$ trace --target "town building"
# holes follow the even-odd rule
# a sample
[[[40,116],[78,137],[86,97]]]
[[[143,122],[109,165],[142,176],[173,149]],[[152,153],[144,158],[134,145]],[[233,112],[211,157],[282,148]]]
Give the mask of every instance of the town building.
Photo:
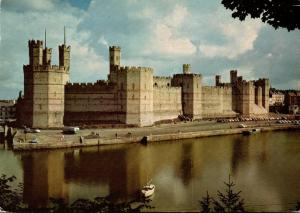
[[[4,122],[5,120],[16,119],[16,101],[14,100],[0,100],[0,121],[2,121]]]
[[[271,91],[270,89],[270,106],[283,106],[284,104],[284,97],[285,97],[284,93],[283,93],[279,91]]]
[[[288,112],[294,114],[298,113],[299,112],[300,102],[300,92],[298,91],[287,91],[285,94],[285,106]]]
[[[107,80],[99,80],[93,83],[70,83],[69,79],[70,69],[70,46],[63,44],[59,46],[59,65],[51,65],[52,48],[43,47],[43,41],[31,39],[28,43],[29,51],[29,64],[24,66],[24,96],[19,99],[17,116],[19,124],[34,127],[44,128],[61,127],[65,125],[77,123],[118,123],[137,126],[147,126],[159,121],[175,119],[181,116],[191,119],[243,116],[264,115],[269,112],[269,93],[270,83],[268,79],[261,79],[254,81],[243,80],[242,76],[238,76],[237,70],[230,71],[230,83],[221,83],[221,76],[216,75],[216,86],[204,86],[202,82],[202,75],[193,73],[190,64],[184,64],[182,72],[169,77],[154,76],[154,70],[149,67],[135,67],[121,66],[121,48],[116,46],[109,47],[109,54],[110,68]]]

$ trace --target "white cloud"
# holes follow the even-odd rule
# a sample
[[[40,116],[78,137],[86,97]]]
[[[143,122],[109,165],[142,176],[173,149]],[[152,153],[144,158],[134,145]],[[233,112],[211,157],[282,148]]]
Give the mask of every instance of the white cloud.
[[[165,22],[168,26],[176,28],[176,27],[180,27],[183,24],[184,20],[188,14],[187,8],[179,5],[175,5],[174,10],[169,15],[165,17]]]
[[[169,55],[190,55],[195,53],[197,49],[193,44],[189,38],[180,35],[179,30],[183,23],[188,13],[187,9],[183,6],[175,5],[173,11],[169,14],[161,21],[155,20],[152,24],[153,27],[152,38],[150,42],[150,46],[146,53],[162,54]]]
[[[227,43],[223,44],[212,44],[208,42],[203,44],[199,45],[199,49],[202,54],[207,57],[226,57],[231,59],[236,57],[248,51],[253,49],[253,45],[255,41],[262,26],[261,22],[258,20],[248,20],[243,22],[237,21],[226,22],[218,25],[217,29],[219,34],[224,36],[228,41]]]
[[[59,7],[47,12],[35,9],[29,13],[20,13],[13,10],[2,10],[1,15],[1,24],[0,63],[1,70],[0,75],[0,82],[1,88],[9,88],[16,91],[23,89],[23,77],[22,64],[28,64],[28,50],[27,43],[28,39],[44,40],[44,28],[47,27],[47,46],[52,49],[52,64],[58,64],[58,45],[63,43],[63,26],[66,25],[67,33],[67,44],[71,46],[71,68],[70,77],[71,81],[94,81],[104,75],[101,71],[107,62],[94,50],[94,46],[90,46],[91,33],[87,30],[79,30],[78,27],[82,19],[77,17],[83,17],[84,13],[74,8],[68,7],[61,11]],[[33,6],[39,7],[38,3]],[[1,93],[1,96],[6,95]]]
[[[13,0],[2,0],[2,2],[3,6],[9,9],[15,10],[18,11],[34,10],[39,11],[47,11],[52,10],[56,7],[55,6],[56,1],[54,0]]]
[[[101,36],[98,40],[97,42],[100,44],[104,45],[108,50],[109,46],[109,45],[107,41],[104,37],[105,36]]]

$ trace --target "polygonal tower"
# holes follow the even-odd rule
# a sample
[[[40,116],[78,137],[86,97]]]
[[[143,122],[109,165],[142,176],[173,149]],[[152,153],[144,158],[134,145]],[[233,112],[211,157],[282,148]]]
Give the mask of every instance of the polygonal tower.
[[[32,40],[28,42],[29,50],[29,64],[23,66],[24,72],[24,98],[20,101],[18,111],[19,116],[18,120],[19,124],[37,128],[47,128],[63,126],[64,108],[64,87],[69,79],[70,46],[66,46],[66,44],[61,45],[59,49],[60,51],[60,66],[55,65],[51,65],[51,50],[46,47],[43,51],[43,41],[37,40],[38,41]]]

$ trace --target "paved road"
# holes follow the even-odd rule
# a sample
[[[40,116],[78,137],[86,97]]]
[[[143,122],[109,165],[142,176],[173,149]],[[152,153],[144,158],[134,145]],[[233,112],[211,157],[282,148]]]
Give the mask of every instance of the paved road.
[[[182,132],[194,132],[206,130],[213,130],[233,128],[237,128],[240,123],[245,124],[250,127],[258,126],[281,125],[283,124],[276,124],[275,121],[253,121],[241,122],[223,123],[219,123],[215,121],[196,121],[192,122],[182,122],[174,124],[163,124],[155,126],[150,127],[134,128],[110,128],[86,129],[80,130],[80,133],[76,135],[76,139],[80,136],[85,136],[89,135],[93,132],[99,134],[101,138],[115,138],[117,133],[117,137],[125,137],[129,132],[133,136],[146,136],[151,134],[154,135],[175,133]],[[59,141],[63,137],[65,138],[62,140],[70,140],[74,139],[74,135],[63,135],[61,130],[42,130],[41,133],[29,134],[26,135],[26,141],[36,137],[40,142],[46,142],[54,139]],[[25,137],[22,130],[19,130],[19,135],[18,133],[17,138],[24,139]]]

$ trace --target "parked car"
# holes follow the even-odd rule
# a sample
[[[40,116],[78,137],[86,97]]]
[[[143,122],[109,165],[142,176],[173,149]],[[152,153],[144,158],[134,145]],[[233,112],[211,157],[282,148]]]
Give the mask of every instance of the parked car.
[[[42,131],[39,129],[35,129],[25,128],[24,131],[24,133],[39,133]]]
[[[247,128],[247,125],[243,124],[239,124],[238,127],[241,128]]]

